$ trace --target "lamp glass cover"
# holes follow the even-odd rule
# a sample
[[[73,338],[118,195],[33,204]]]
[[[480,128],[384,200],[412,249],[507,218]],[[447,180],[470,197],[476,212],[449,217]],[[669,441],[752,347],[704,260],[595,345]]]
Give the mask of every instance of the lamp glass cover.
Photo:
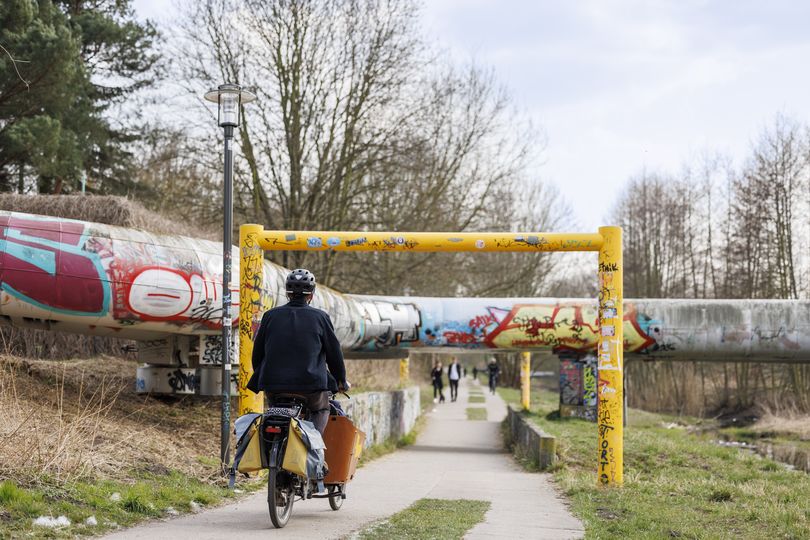
[[[239,94],[236,92],[221,92],[219,97],[220,115],[220,126],[238,126],[238,115],[239,113],[238,108]]]

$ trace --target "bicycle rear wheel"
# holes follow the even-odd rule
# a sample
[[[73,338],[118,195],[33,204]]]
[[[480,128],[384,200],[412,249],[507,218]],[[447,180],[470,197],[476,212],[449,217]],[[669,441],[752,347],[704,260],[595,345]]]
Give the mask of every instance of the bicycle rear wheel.
[[[277,468],[271,468],[268,480],[268,494],[267,498],[270,517],[275,528],[283,528],[287,523],[291,515],[295,496],[293,479],[291,475]]]

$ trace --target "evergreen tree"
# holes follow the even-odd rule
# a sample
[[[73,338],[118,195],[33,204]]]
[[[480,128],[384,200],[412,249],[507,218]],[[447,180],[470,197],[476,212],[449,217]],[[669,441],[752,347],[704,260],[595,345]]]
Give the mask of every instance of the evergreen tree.
[[[112,121],[109,108],[121,103],[135,91],[154,82],[158,56],[152,48],[158,33],[152,24],[136,21],[129,0],[3,0],[0,4],[0,150],[0,190],[24,192],[34,188],[41,193],[66,193],[77,189],[82,175],[86,174],[94,190],[107,193],[125,193],[133,188],[131,169],[133,159],[127,147],[138,138],[138,131]]]

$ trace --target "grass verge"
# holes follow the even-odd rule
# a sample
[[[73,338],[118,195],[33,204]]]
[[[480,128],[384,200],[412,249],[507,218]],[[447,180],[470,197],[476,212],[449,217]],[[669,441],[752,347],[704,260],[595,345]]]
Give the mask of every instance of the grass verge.
[[[487,412],[486,408],[480,407],[466,407],[467,420],[487,420]]]
[[[358,537],[362,540],[387,540],[392,538],[414,540],[457,540],[462,538],[466,532],[482,521],[491,503],[487,501],[471,500],[420,499],[408,508],[379,523],[364,529]]]
[[[0,484],[0,538],[28,537],[47,538],[70,538],[93,535],[133,525],[147,518],[156,518],[191,511],[193,505],[208,506],[217,504],[236,495],[228,489],[195,479],[176,471],[168,471],[163,474],[154,474],[131,470],[132,483],[110,480],[89,481],[78,480],[65,484],[50,484],[47,479],[35,487],[22,488],[8,479]],[[34,520],[41,516],[65,516],[71,521],[69,526],[51,529],[33,525]],[[259,489],[261,483],[253,483],[241,489]],[[95,519],[96,525],[86,523],[91,516]]]
[[[810,475],[788,470],[780,464],[743,450],[717,446],[708,436],[689,432],[683,425],[682,419],[629,409],[624,446],[624,486],[620,488],[601,488],[596,486],[596,448],[597,430],[595,424],[579,419],[560,418],[557,414],[558,394],[533,389],[531,412],[524,414],[528,419],[558,438],[559,467],[553,475],[570,499],[574,513],[585,522],[586,538],[656,538],[673,537],[696,538],[810,538]],[[519,390],[499,389],[500,395],[510,403],[520,403]]]
[[[486,398],[482,395],[469,395],[468,398],[468,403],[484,403]]]

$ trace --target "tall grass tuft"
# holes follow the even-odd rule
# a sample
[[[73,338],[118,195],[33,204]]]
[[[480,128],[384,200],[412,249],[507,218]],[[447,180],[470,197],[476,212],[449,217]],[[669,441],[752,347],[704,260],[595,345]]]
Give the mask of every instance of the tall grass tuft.
[[[23,399],[18,391],[17,368],[4,361],[0,366],[0,420],[0,477],[26,483],[37,478],[46,478],[55,483],[65,483],[90,475],[97,467],[110,467],[109,458],[112,452],[126,443],[127,436],[122,434],[120,439],[111,439],[101,435],[100,425],[109,415],[121,389],[110,385],[102,378],[93,388],[83,388],[89,382],[82,378],[76,396],[66,397],[64,372],[56,377],[50,393],[38,395],[37,400]]]
[[[810,365],[767,363],[732,363],[653,361],[626,360],[626,389],[629,406],[656,412],[664,412],[695,416],[709,416],[755,409],[757,415],[787,416],[810,413]]]

